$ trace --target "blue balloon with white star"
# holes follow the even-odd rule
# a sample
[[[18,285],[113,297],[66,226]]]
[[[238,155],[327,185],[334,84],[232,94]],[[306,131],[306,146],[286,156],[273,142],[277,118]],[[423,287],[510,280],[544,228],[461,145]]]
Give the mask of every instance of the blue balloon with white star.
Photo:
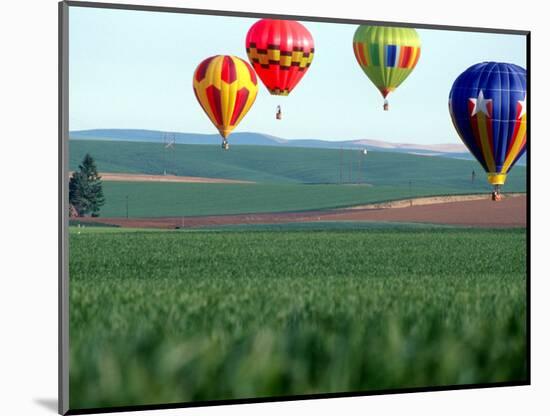
[[[488,181],[494,185],[503,185],[509,171],[526,150],[527,109],[526,104],[526,69],[513,64],[493,62],[484,62],[472,66],[458,76],[451,89],[449,97],[449,111],[456,130],[464,143],[488,174]]]

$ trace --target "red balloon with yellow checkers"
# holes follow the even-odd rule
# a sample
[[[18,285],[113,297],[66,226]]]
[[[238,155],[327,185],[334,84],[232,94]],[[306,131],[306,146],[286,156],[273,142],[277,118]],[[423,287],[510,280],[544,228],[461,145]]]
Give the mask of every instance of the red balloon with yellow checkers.
[[[227,138],[247,113],[255,101],[258,91],[256,74],[249,64],[238,57],[225,55],[217,55],[208,58],[201,62],[196,69],[193,76],[193,87],[196,98],[211,121],[219,131],[223,139],[222,148],[227,149],[228,145]]]
[[[249,28],[246,38],[246,50],[250,61],[259,77],[272,95],[288,95],[303,77],[310,66],[314,56],[314,42],[311,34],[303,25],[296,21],[288,20],[261,19]]]

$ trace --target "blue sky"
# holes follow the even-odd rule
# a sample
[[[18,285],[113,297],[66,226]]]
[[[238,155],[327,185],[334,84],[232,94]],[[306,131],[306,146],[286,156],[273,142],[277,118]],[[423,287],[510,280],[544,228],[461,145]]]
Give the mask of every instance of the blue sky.
[[[422,43],[422,54],[418,65],[409,77],[390,97],[390,112],[381,111],[383,99],[356,62],[351,45],[356,25],[303,22],[313,36],[315,44],[315,56],[309,71],[288,98],[271,96],[262,84],[254,105],[235,131],[253,131],[290,139],[322,139],[329,140],[370,139],[427,144],[460,142],[448,114],[448,93],[455,78],[470,65],[483,61],[501,61],[526,66],[525,36],[428,30],[418,30]],[[196,101],[192,88],[192,75],[197,65],[206,57],[217,54],[235,55],[247,60],[244,41],[248,29],[257,19],[70,7],[69,28],[70,130],[101,128],[125,128],[204,133],[218,133]],[[280,122],[274,119],[275,107],[281,104],[285,118]]]

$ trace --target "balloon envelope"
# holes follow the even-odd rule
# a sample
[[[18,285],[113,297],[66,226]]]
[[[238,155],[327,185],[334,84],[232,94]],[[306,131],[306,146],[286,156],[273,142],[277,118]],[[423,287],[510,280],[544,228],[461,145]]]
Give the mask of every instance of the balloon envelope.
[[[248,63],[238,57],[225,55],[216,55],[206,59],[199,64],[193,75],[193,87],[197,100],[211,121],[219,131],[225,139],[239,123],[250,109],[255,100],[257,93],[257,79],[254,71]]]
[[[354,35],[353,42],[354,53],[357,61],[366,75],[380,91],[384,98],[398,87],[411,73],[415,67],[420,57],[421,43],[420,38],[416,30],[409,28],[388,27],[361,25],[357,29]]]
[[[246,37],[246,50],[250,61],[259,77],[272,95],[288,95],[303,77],[310,66],[314,56],[314,42],[310,33],[301,23],[290,20],[284,20],[262,19],[251,26]]]
[[[488,180],[493,185],[503,185],[506,179],[506,175],[525,151],[526,145],[527,110],[526,103],[526,70],[514,64],[491,62],[484,62],[472,66],[462,73],[455,81],[451,89],[449,99],[449,111],[456,130],[464,143],[488,174]]]

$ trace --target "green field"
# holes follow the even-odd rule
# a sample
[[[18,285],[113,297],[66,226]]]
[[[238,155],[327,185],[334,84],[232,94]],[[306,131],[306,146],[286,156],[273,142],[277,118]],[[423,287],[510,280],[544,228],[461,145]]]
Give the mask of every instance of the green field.
[[[98,228],[70,234],[70,385],[72,409],[133,404],[148,404],[255,397],[526,380],[526,236],[524,230],[486,230],[438,228],[284,231],[193,231],[145,232]]]
[[[141,230],[101,226],[70,227],[70,383],[71,409],[211,400],[526,380],[526,237],[524,229],[477,229],[421,224],[320,222],[301,224],[239,225],[193,230]],[[488,193],[490,189],[476,161],[371,151],[359,166],[359,151],[255,146],[235,146],[225,153],[218,146],[177,145],[175,154],[165,154],[161,144],[78,140],[70,142],[70,168],[74,170],[87,151],[94,157],[101,172],[171,174],[247,180],[255,184],[215,184],[103,182],[106,204],[101,211],[102,217],[155,217],[316,210],[430,195]],[[525,192],[526,168],[516,165],[505,187],[506,192]],[[472,168],[478,173],[474,184],[470,183]]]
[[[370,187],[362,185],[316,185],[294,184],[212,184],[168,183],[104,182],[103,187],[107,203],[101,210],[101,217],[126,217],[126,201],[128,200],[128,217],[152,217],[251,213],[312,210],[333,208],[399,199],[414,196],[449,194],[447,187],[435,187],[415,188],[409,193],[408,187],[391,186]]]
[[[255,184],[213,184],[104,182],[106,203],[100,214],[106,217],[121,217],[127,214],[126,205],[128,200],[128,216],[133,217],[146,217],[227,214],[258,212],[295,211],[332,208],[413,197],[450,194],[489,193],[491,189],[477,163],[473,161],[385,152],[370,152],[359,169],[360,152],[348,150],[343,152],[342,182],[360,182],[361,184],[340,184],[340,151],[331,149],[269,147],[265,146],[235,146],[228,152],[221,151],[217,146],[199,145],[178,145],[173,156],[166,156],[160,144],[146,143],[72,140],[70,144],[70,168],[74,170],[87,151],[96,159],[100,171],[111,172],[162,174],[166,165],[168,172],[184,176],[197,176],[238,179],[259,182]],[[509,176],[505,192],[525,192],[525,168],[517,165]],[[472,168],[477,171],[476,183],[471,183]],[[353,162],[350,180],[349,162]]]
[[[266,183],[340,183],[340,150],[330,149],[277,147],[261,146],[234,146],[226,153],[217,146],[205,145],[177,145],[174,154],[165,154],[162,144],[131,142],[70,140],[70,169],[74,170],[88,151],[97,162],[100,171],[107,172],[162,174],[166,166],[168,172],[182,176],[199,176],[217,178],[228,178]],[[371,152],[365,157],[356,150],[344,150],[342,160],[342,182],[363,182],[378,186],[387,185],[407,186],[410,180],[415,187],[438,186],[477,192],[485,192],[490,188],[477,161],[389,152]],[[525,190],[525,166],[516,166],[510,175],[506,187],[509,192]],[[472,168],[476,170],[478,177],[475,185],[470,184]],[[359,175],[359,160],[362,156],[364,160]]]

